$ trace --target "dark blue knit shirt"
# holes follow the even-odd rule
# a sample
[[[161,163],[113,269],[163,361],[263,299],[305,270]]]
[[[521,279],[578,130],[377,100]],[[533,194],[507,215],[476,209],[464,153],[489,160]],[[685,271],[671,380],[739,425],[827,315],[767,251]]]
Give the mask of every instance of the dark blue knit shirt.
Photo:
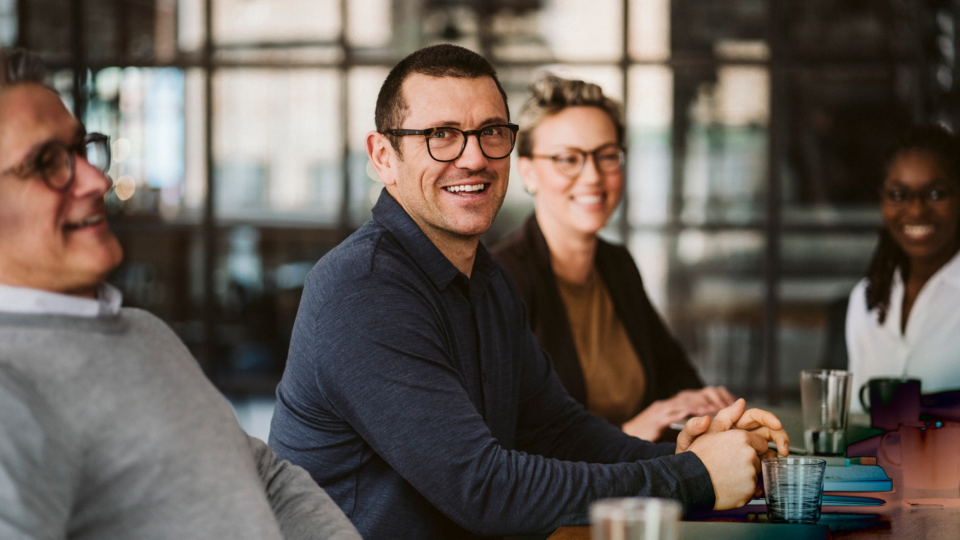
[[[713,507],[715,495],[705,467],[693,453],[674,454],[673,444],[655,444],[635,439],[589,413],[568,396],[528,326],[524,308],[507,274],[481,244],[470,279],[465,276],[434,246],[397,202],[384,191],[373,211],[373,219],[320,260],[307,278],[271,428],[270,443],[279,456],[303,467],[331,495],[367,540],[470,538],[548,532],[559,526],[586,523],[589,503],[598,498],[635,495],[667,497],[680,500],[687,510]]]

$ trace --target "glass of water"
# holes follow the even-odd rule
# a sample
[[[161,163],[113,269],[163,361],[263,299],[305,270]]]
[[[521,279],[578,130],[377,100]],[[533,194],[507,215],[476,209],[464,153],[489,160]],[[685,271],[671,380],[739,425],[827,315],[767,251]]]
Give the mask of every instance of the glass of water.
[[[769,520],[776,523],[815,523],[820,519],[826,461],[820,458],[796,457],[769,457],[762,460],[762,473]]]
[[[817,455],[843,455],[846,448],[846,431],[848,420],[852,381],[852,373],[844,370],[826,370],[817,369],[801,371],[801,396],[804,425],[804,440],[807,451]]]
[[[679,536],[679,525],[683,507],[676,501],[667,499],[634,497],[596,500],[590,508],[591,531],[593,540],[677,540]]]

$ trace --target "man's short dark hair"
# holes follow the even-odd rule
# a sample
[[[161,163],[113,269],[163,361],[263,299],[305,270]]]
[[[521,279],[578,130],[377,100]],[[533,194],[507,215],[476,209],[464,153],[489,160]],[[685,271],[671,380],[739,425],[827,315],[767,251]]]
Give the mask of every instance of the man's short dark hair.
[[[19,83],[28,83],[45,84],[47,74],[45,66],[38,55],[20,48],[0,48],[0,89]]]
[[[498,79],[494,67],[481,55],[462,47],[450,44],[438,44],[420,49],[401,60],[389,73],[380,90],[376,104],[375,119],[377,132],[382,133],[386,130],[400,128],[405,116],[407,104],[402,93],[402,85],[411,74],[420,74],[432,77],[475,78],[487,76],[493,79],[502,97],[509,121],[509,108],[507,104],[507,96]],[[400,137],[386,135],[396,152],[400,155]],[[417,128],[425,128],[434,126],[417,126]]]

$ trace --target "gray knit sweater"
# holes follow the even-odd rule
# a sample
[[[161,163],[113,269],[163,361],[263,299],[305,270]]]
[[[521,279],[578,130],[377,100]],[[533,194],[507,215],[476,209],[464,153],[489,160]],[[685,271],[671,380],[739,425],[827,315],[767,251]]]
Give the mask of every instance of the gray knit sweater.
[[[234,539],[325,538],[356,540],[360,536],[332,500],[301,469],[278,459],[263,442],[244,435],[229,404],[205,377],[187,349],[163,322],[141,310],[125,309],[116,317],[88,318],[0,314],[0,539]]]

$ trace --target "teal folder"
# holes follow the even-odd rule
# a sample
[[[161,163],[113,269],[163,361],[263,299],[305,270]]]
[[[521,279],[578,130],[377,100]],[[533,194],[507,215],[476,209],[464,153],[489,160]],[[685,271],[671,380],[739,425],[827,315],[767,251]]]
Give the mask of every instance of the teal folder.
[[[874,465],[863,465],[833,466],[827,465],[824,475],[824,492],[838,491],[849,492],[875,492],[892,490],[892,482],[880,466]]]

